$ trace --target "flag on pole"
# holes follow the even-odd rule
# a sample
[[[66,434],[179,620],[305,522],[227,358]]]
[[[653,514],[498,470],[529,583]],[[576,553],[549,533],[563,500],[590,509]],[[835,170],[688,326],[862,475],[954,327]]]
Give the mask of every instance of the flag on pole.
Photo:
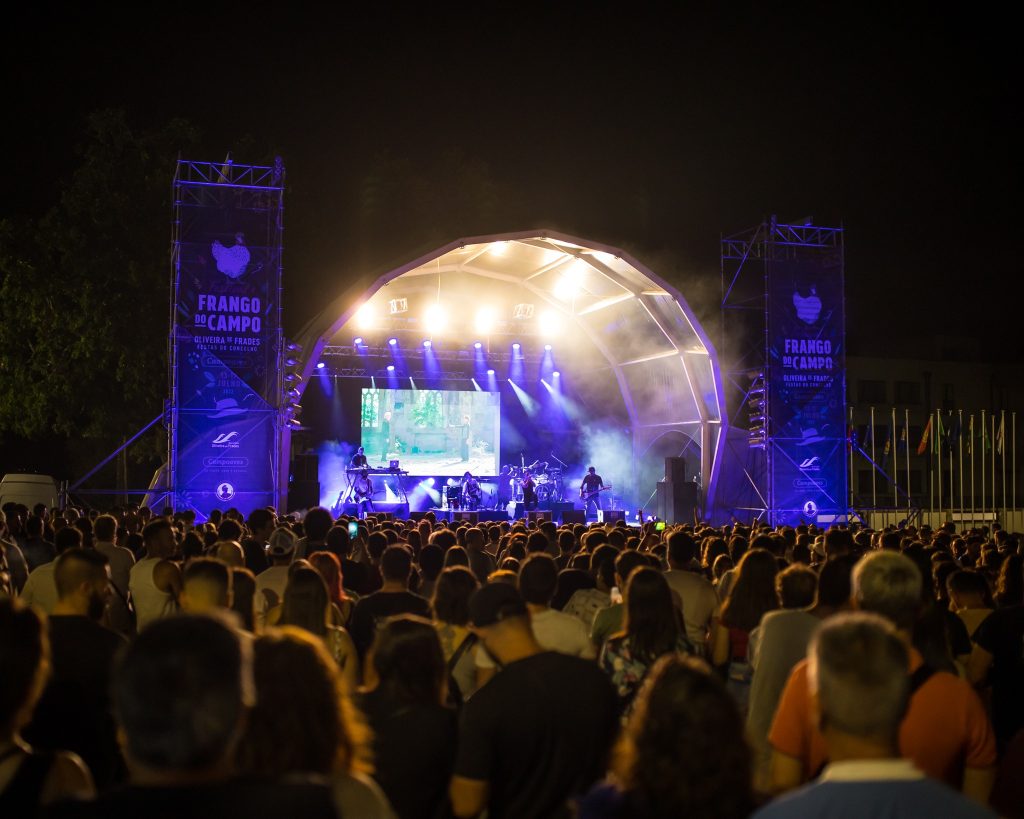
[[[996,454],[1001,455],[1003,454],[1005,434],[1005,414],[1001,414],[1000,424],[996,432],[995,444],[996,450]]]
[[[932,430],[932,418],[930,414],[929,417],[916,451],[917,456],[924,455],[928,450],[929,441]]]
[[[959,443],[961,435],[961,421],[959,415],[955,415],[952,419],[949,444],[951,449],[957,447]]]
[[[873,436],[873,425],[869,423],[864,426],[864,434],[862,437],[862,446],[866,448],[869,447],[872,442]]]
[[[967,447],[968,455],[973,455],[973,442],[975,435],[975,430],[974,415],[972,413],[969,419],[969,427],[967,439]]]
[[[888,457],[892,445],[893,437],[893,430],[891,422],[887,426],[887,434],[886,439],[883,450],[883,455]]]
[[[935,438],[935,447],[934,451],[938,454],[941,454],[946,442],[946,433],[942,421],[941,413],[937,411],[936,416],[937,424]]]
[[[991,451],[991,442],[986,424],[982,423],[981,426],[981,433],[980,435],[982,451],[983,453]]]
[[[900,431],[900,434],[897,446],[897,450],[900,454],[907,450],[908,440],[908,430],[905,422]]]

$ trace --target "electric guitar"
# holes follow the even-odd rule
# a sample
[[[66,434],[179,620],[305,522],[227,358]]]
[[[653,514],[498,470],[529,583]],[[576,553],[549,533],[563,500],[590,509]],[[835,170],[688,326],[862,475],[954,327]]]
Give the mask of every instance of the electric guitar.
[[[580,493],[580,499],[586,502],[594,498],[604,491],[610,490],[614,487],[611,485],[607,485],[591,492],[587,492],[581,488]]]

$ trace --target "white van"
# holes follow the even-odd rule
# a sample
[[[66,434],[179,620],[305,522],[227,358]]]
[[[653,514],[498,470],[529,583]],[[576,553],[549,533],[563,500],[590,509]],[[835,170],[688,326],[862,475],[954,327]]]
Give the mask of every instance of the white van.
[[[44,504],[49,508],[56,508],[59,504],[59,492],[57,483],[52,476],[47,475],[20,473],[8,473],[0,481],[0,508],[9,503],[17,503],[25,505],[30,510],[38,503]]]

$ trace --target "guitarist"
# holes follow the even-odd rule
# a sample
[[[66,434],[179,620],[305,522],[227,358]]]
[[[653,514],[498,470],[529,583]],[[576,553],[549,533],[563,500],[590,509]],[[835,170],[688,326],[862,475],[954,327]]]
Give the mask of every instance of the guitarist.
[[[462,484],[462,504],[463,508],[473,511],[478,509],[482,494],[481,488],[478,482],[469,471],[464,473]]]
[[[365,518],[367,512],[374,513],[374,508],[372,499],[374,492],[374,488],[367,469],[363,469],[353,487],[353,492],[357,505],[359,518]]]
[[[589,517],[592,506],[595,517],[597,515],[597,511],[601,509],[600,492],[604,486],[602,477],[597,475],[595,467],[590,466],[580,486],[580,498],[583,500],[586,513]]]

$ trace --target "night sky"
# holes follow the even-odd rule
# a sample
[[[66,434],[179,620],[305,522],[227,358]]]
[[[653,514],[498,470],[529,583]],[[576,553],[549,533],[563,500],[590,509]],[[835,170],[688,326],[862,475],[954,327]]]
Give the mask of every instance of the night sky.
[[[286,161],[286,321],[294,329],[343,289],[345,273],[410,258],[428,240],[543,226],[626,247],[680,286],[701,316],[717,311],[719,235],[749,228],[769,214],[846,226],[848,313],[854,344],[936,331],[977,338],[1020,337],[1010,321],[1014,305],[993,296],[1019,277],[1020,166],[1019,157],[1019,47],[1008,19],[943,15],[935,6],[824,4],[795,13],[764,4],[716,10],[602,3],[547,8],[520,3],[464,9],[338,6],[332,13],[258,4],[138,7],[131,14],[72,6],[23,11],[5,26],[3,53],[6,124],[0,131],[6,161],[1,217],[44,212],[73,168],[88,112],[107,106],[123,107],[140,130],[183,116],[202,129],[202,159],[265,162],[280,153]],[[386,158],[399,169],[398,203],[386,208],[387,231],[369,230],[360,215],[367,173]],[[486,178],[492,207],[478,215],[462,189],[467,178]]]

